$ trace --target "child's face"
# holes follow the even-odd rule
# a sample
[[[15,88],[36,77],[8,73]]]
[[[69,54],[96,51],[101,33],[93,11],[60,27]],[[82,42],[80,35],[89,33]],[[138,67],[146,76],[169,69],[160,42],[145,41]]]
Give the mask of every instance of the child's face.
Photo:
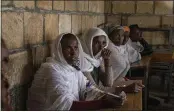
[[[114,30],[111,36],[110,37],[111,41],[117,46],[123,45],[122,44],[122,43],[124,39],[124,34],[123,36],[124,32],[125,31],[119,30]]]
[[[141,33],[140,29],[136,28],[135,28],[131,30],[130,36],[131,40],[135,41],[139,41],[141,38]]]

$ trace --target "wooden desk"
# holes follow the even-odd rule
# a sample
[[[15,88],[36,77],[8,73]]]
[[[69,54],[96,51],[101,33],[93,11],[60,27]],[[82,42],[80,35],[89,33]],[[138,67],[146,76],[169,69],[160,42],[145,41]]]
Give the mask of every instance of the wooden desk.
[[[101,110],[108,111],[141,111],[142,109],[142,92],[138,92],[140,93],[128,93],[127,96],[127,100],[124,104],[123,106],[114,108],[115,109],[108,108],[110,109],[103,109]]]
[[[153,53],[152,57],[152,61],[165,62],[169,62],[174,63],[174,53],[170,52],[166,53]]]
[[[145,57],[141,57],[143,58],[139,61],[131,64],[131,66],[129,72],[129,77],[131,77],[131,72],[134,68],[135,69],[143,68],[145,72],[144,73],[144,77],[145,79],[148,74],[148,69],[151,58],[151,56],[143,56]]]
[[[161,84],[163,84],[165,81],[165,77],[168,77],[166,78],[167,80],[167,91],[168,93],[167,102],[169,102],[171,98],[172,88],[172,72],[174,72],[174,53],[170,52],[155,52],[157,53],[153,53],[151,60],[151,68],[150,66],[151,70],[150,71],[154,73],[159,73],[164,75],[159,75],[160,77],[162,76],[162,80]],[[153,75],[151,72],[151,76]],[[149,84],[149,81],[148,82]]]
[[[129,71],[129,77],[131,77],[131,70],[141,68],[145,69],[144,70],[144,78],[143,76],[144,80],[143,81],[145,86],[144,91],[144,103],[143,107],[145,107],[142,109],[147,110],[147,106],[148,94],[148,79],[149,65],[151,58],[151,56],[146,56],[142,57],[142,59],[138,62],[132,63]]]
[[[151,56],[143,56],[145,57],[141,57],[143,58],[139,61],[131,64],[131,69],[138,68],[142,68],[147,67],[151,59]]]

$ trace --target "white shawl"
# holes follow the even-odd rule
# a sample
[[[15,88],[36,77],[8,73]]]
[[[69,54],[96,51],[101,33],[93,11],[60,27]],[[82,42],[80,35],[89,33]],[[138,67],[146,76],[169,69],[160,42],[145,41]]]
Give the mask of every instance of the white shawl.
[[[129,44],[131,47],[132,45],[132,49],[133,48],[139,52],[141,52],[145,49],[144,48],[140,43],[141,42],[131,42],[133,41],[129,38],[128,42],[126,43]]]
[[[119,80],[121,79],[122,81],[122,77],[125,77],[130,68],[130,63],[137,61],[141,59],[141,55],[134,49],[128,44],[126,43],[125,45],[115,46],[111,40],[108,42],[110,42],[108,48],[109,49],[110,49],[112,53],[111,55],[111,59],[114,75],[114,79],[115,81],[119,79]],[[113,30],[118,29],[123,30],[125,29],[121,26],[110,26],[108,29],[108,36]],[[122,40],[123,42],[123,39]]]
[[[108,48],[109,49],[110,49],[112,53],[111,55],[111,59],[114,75],[114,80],[118,80],[116,79],[120,77],[125,77],[125,76],[129,70],[130,68],[130,64],[139,60],[141,60],[141,56],[139,52],[138,52],[134,49],[128,44],[123,45],[119,46],[116,46],[110,41]]]
[[[68,110],[71,108],[73,101],[79,101],[79,99],[84,97],[84,94],[86,90],[86,83],[87,81],[85,76],[83,75],[81,71],[77,71],[74,67],[70,66],[65,60],[62,53],[62,50],[60,42],[64,34],[62,34],[56,39],[55,44],[53,47],[53,51],[54,57],[52,57],[48,58],[46,63],[42,64],[40,68],[35,75],[32,84],[31,88],[29,89],[28,104],[28,109],[31,110]],[[83,53],[81,45],[78,39],[77,37],[79,48],[79,57],[81,62],[83,59],[82,55]],[[89,66],[85,67],[90,63],[88,63],[84,65],[86,66],[81,66],[81,69],[88,70]],[[83,65],[83,64],[84,63],[80,64]]]
[[[93,38],[97,36],[105,36],[106,38],[106,44],[105,48],[107,47],[109,42],[107,34],[101,29],[99,28],[94,27],[94,28],[89,29],[87,32],[86,31],[81,41],[82,45],[83,48],[85,52],[89,57],[86,59],[88,60],[94,65],[92,66],[98,67],[100,66],[102,61],[101,52],[102,50],[96,55],[94,57],[92,47]]]
[[[141,54],[131,46],[127,43],[124,45],[126,50],[128,53],[128,58],[130,63],[133,63],[137,61],[141,60]]]
[[[89,55],[86,55],[83,51],[83,49],[81,45],[80,41],[77,36],[76,36],[73,34],[76,38],[78,42],[79,53],[80,67],[80,68],[82,72],[84,71],[91,72],[93,69],[93,67],[91,63],[87,60],[88,56]],[[64,58],[62,52],[59,51],[62,51],[61,44],[60,45],[60,40],[61,40],[63,35],[67,34],[68,33],[61,34],[55,41],[55,43],[58,43],[56,44],[54,44],[53,48],[52,52],[53,50],[52,56],[53,54],[53,57],[64,65],[65,65],[69,68],[67,69],[71,69],[73,67],[68,64],[67,63]]]
[[[113,69],[114,75],[114,80],[117,81],[115,80],[120,79],[120,77],[122,78],[123,76],[124,78],[127,73],[130,67],[130,64],[128,58],[128,52],[126,50],[124,45],[118,46],[116,46],[110,41],[108,48],[110,51],[111,49],[112,54],[111,55],[111,61]]]

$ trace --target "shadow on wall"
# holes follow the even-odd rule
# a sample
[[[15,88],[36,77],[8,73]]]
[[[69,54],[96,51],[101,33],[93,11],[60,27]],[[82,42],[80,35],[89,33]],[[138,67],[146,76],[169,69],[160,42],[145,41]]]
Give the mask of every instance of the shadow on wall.
[[[37,70],[40,66],[42,62],[45,62],[46,58],[47,57],[49,56],[49,52],[47,51],[50,51],[48,47],[46,46],[38,46],[34,48],[35,52],[36,53],[32,53],[33,51],[33,49],[30,49],[28,52],[28,63],[23,67],[22,72],[22,76],[20,78],[20,83],[18,84],[13,85],[10,90],[11,102],[12,108],[15,110],[25,110],[27,109],[26,104],[27,99],[28,95],[28,88],[30,88],[32,83],[33,78],[34,80],[34,75]],[[36,61],[37,59],[37,63]],[[45,52],[46,51],[48,52]]]
[[[26,102],[28,94],[28,88],[30,87],[30,83],[32,79],[33,75],[32,63],[31,56],[31,52],[28,52],[28,63],[23,67],[22,71],[22,75],[21,75],[19,80],[20,80],[19,84],[16,84],[11,87],[10,92],[11,99],[11,103],[13,110],[26,110]]]

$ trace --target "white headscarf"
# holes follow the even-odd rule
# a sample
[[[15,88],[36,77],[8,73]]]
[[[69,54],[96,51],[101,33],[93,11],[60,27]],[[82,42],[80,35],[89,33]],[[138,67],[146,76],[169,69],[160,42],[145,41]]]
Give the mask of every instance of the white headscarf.
[[[111,57],[112,66],[114,71],[114,80],[116,80],[120,78],[121,77],[125,77],[125,76],[129,70],[130,68],[130,63],[137,61],[141,59],[141,55],[134,49],[126,43],[125,45],[116,46],[111,40],[108,46],[108,50],[109,48],[112,52]],[[116,29],[120,29],[124,31],[124,27],[120,26],[116,26],[114,27],[114,26],[110,28],[112,29],[109,29],[110,32]]]
[[[60,43],[63,36],[64,35],[68,33],[64,33],[59,36],[56,40],[53,46],[52,54],[53,52],[54,57],[48,57],[47,62],[42,64],[40,68],[34,76],[34,80],[33,80],[31,88],[29,88],[28,100],[27,104],[29,110],[68,110],[72,107],[73,101],[79,101],[81,97],[82,99],[84,98],[84,94],[86,91],[86,85],[87,81],[86,77],[82,74],[82,72],[77,70],[66,62],[62,53],[61,43]],[[85,64],[81,62],[81,66],[80,66],[82,70],[87,70],[92,71],[93,67],[88,61],[84,61],[83,52],[81,45],[77,37],[76,38],[78,41],[79,51],[79,55],[80,61],[85,62]]]
[[[145,49],[144,48],[140,43],[141,42],[134,42],[129,38],[128,42],[126,43],[128,44],[133,48],[139,52],[141,52]]]
[[[125,77],[125,76],[127,73],[130,67],[130,64],[128,58],[128,52],[126,50],[126,46],[124,45],[117,46],[110,40],[108,47],[109,51],[110,49],[112,53],[111,56],[111,61],[113,69],[114,75],[114,80],[121,79],[120,77]],[[123,30],[124,32],[124,28],[121,26],[110,26],[108,29],[108,35],[113,31],[117,29]],[[123,39],[122,40],[123,42]]]
[[[69,68],[67,69],[72,69],[72,66],[68,64],[64,58],[63,54],[62,53],[62,49],[60,41],[61,41],[62,37],[66,34],[71,34],[73,33],[64,33],[60,35],[59,36],[55,41],[55,43],[53,47],[53,51],[52,49],[53,53],[52,54],[55,59],[60,63],[62,63],[62,65],[66,65],[64,66]],[[77,36],[73,34],[75,36],[78,42],[79,54],[78,58],[79,56],[80,66],[79,65],[80,69],[82,72],[85,71],[91,72],[93,69],[93,68],[92,64],[88,61],[87,60],[85,57],[86,57],[86,55],[83,51],[81,44]]]
[[[107,34],[106,34],[102,29],[98,28],[95,27],[90,29],[84,34],[83,39],[81,42],[84,50],[85,52],[85,53],[89,55],[90,56],[86,58],[96,67],[99,67],[101,63],[102,60],[101,53],[102,50],[94,56],[93,54],[92,45],[92,44],[94,37],[99,36],[105,36],[106,38],[106,44],[105,48],[108,46],[109,42]]]

